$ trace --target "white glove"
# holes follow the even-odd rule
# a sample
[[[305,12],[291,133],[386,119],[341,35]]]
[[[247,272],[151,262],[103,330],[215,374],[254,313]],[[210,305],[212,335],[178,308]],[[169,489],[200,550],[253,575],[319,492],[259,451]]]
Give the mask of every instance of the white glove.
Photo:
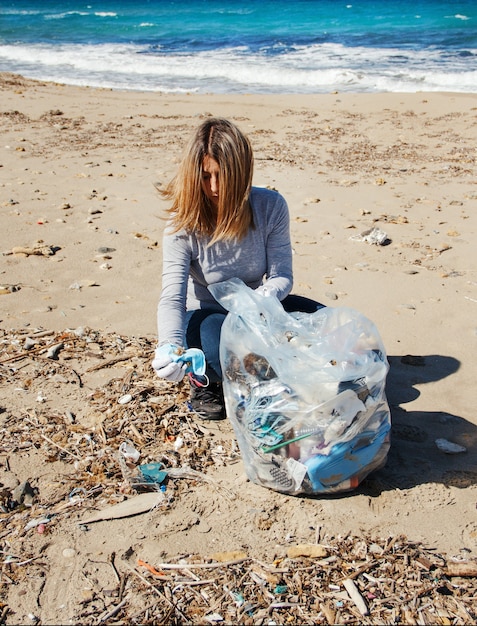
[[[187,367],[187,363],[179,361],[177,362],[173,361],[170,355],[171,346],[168,344],[156,348],[155,352],[155,356],[152,362],[152,366],[158,376],[172,382],[180,382],[183,378],[186,372]]]
[[[266,284],[258,287],[255,291],[259,294],[266,297],[275,296],[276,298],[278,291],[276,288],[272,286],[267,286]]]

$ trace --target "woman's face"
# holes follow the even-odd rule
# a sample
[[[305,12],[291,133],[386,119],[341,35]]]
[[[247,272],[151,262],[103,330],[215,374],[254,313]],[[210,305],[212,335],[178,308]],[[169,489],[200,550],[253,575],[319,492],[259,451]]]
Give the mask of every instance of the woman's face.
[[[214,206],[218,206],[219,196],[219,165],[212,157],[206,156],[203,161],[202,166],[202,188],[204,193]]]

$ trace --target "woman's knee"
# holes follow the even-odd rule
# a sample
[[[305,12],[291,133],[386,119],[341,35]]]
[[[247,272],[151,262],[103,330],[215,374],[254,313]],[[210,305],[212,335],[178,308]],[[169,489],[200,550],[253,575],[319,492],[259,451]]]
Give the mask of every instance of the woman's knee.
[[[219,343],[220,339],[221,328],[226,316],[221,313],[213,313],[205,318],[200,325],[200,336],[202,345],[213,344]]]
[[[306,297],[293,294],[289,294],[282,302],[283,307],[285,311],[290,313],[294,312],[313,313],[319,309],[324,307],[324,305],[318,302]]]

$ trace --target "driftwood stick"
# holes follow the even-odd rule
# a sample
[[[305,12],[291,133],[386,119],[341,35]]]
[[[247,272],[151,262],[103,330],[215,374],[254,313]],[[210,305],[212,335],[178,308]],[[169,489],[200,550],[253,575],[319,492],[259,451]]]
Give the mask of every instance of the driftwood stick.
[[[467,561],[457,562],[449,561],[446,565],[445,571],[446,575],[451,576],[473,577],[477,577],[477,561]]]
[[[180,564],[162,563],[157,565],[156,569],[160,570],[167,569],[175,569],[179,570],[190,569],[211,569],[230,566],[242,563],[251,559],[247,557],[225,562],[210,563],[184,564]]]
[[[343,580],[343,584],[350,597],[353,601],[361,614],[361,615],[369,615],[369,610],[367,605],[364,599],[361,595],[356,585],[352,579],[348,578]]]
[[[85,371],[89,373],[100,370],[101,369],[106,368],[117,363],[128,360],[132,358],[137,355],[131,354],[123,355],[111,358],[105,361],[92,366]]]
[[[99,623],[102,623],[106,621],[118,613],[121,609],[126,603],[127,599],[125,598],[108,612],[99,619]]]
[[[67,454],[71,456],[77,460],[81,461],[81,457],[80,457],[63,447],[56,443],[45,435],[41,433],[40,432],[41,437],[51,444],[55,446]]]

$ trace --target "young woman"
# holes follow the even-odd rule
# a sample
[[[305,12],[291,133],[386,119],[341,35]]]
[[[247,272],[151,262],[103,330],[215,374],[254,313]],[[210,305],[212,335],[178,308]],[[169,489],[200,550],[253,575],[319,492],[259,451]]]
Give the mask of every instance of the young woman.
[[[209,118],[198,127],[188,145],[176,176],[160,193],[172,203],[168,210],[169,220],[163,237],[163,261],[162,290],[158,307],[158,345],[152,365],[159,377],[178,383],[184,378],[187,365],[173,357],[184,349],[197,348],[204,352],[206,364],[205,376],[190,375],[191,394],[190,407],[204,419],[221,419],[225,417],[221,382],[222,376],[219,354],[220,333],[227,311],[217,303],[208,290],[208,286],[234,277],[239,278],[252,289],[259,289],[263,294],[277,296],[287,311],[313,312],[320,307],[318,303],[299,296],[289,295],[293,284],[292,261],[288,207],[283,197],[275,191],[252,186],[253,166],[253,152],[248,138],[230,121],[219,118]]]

